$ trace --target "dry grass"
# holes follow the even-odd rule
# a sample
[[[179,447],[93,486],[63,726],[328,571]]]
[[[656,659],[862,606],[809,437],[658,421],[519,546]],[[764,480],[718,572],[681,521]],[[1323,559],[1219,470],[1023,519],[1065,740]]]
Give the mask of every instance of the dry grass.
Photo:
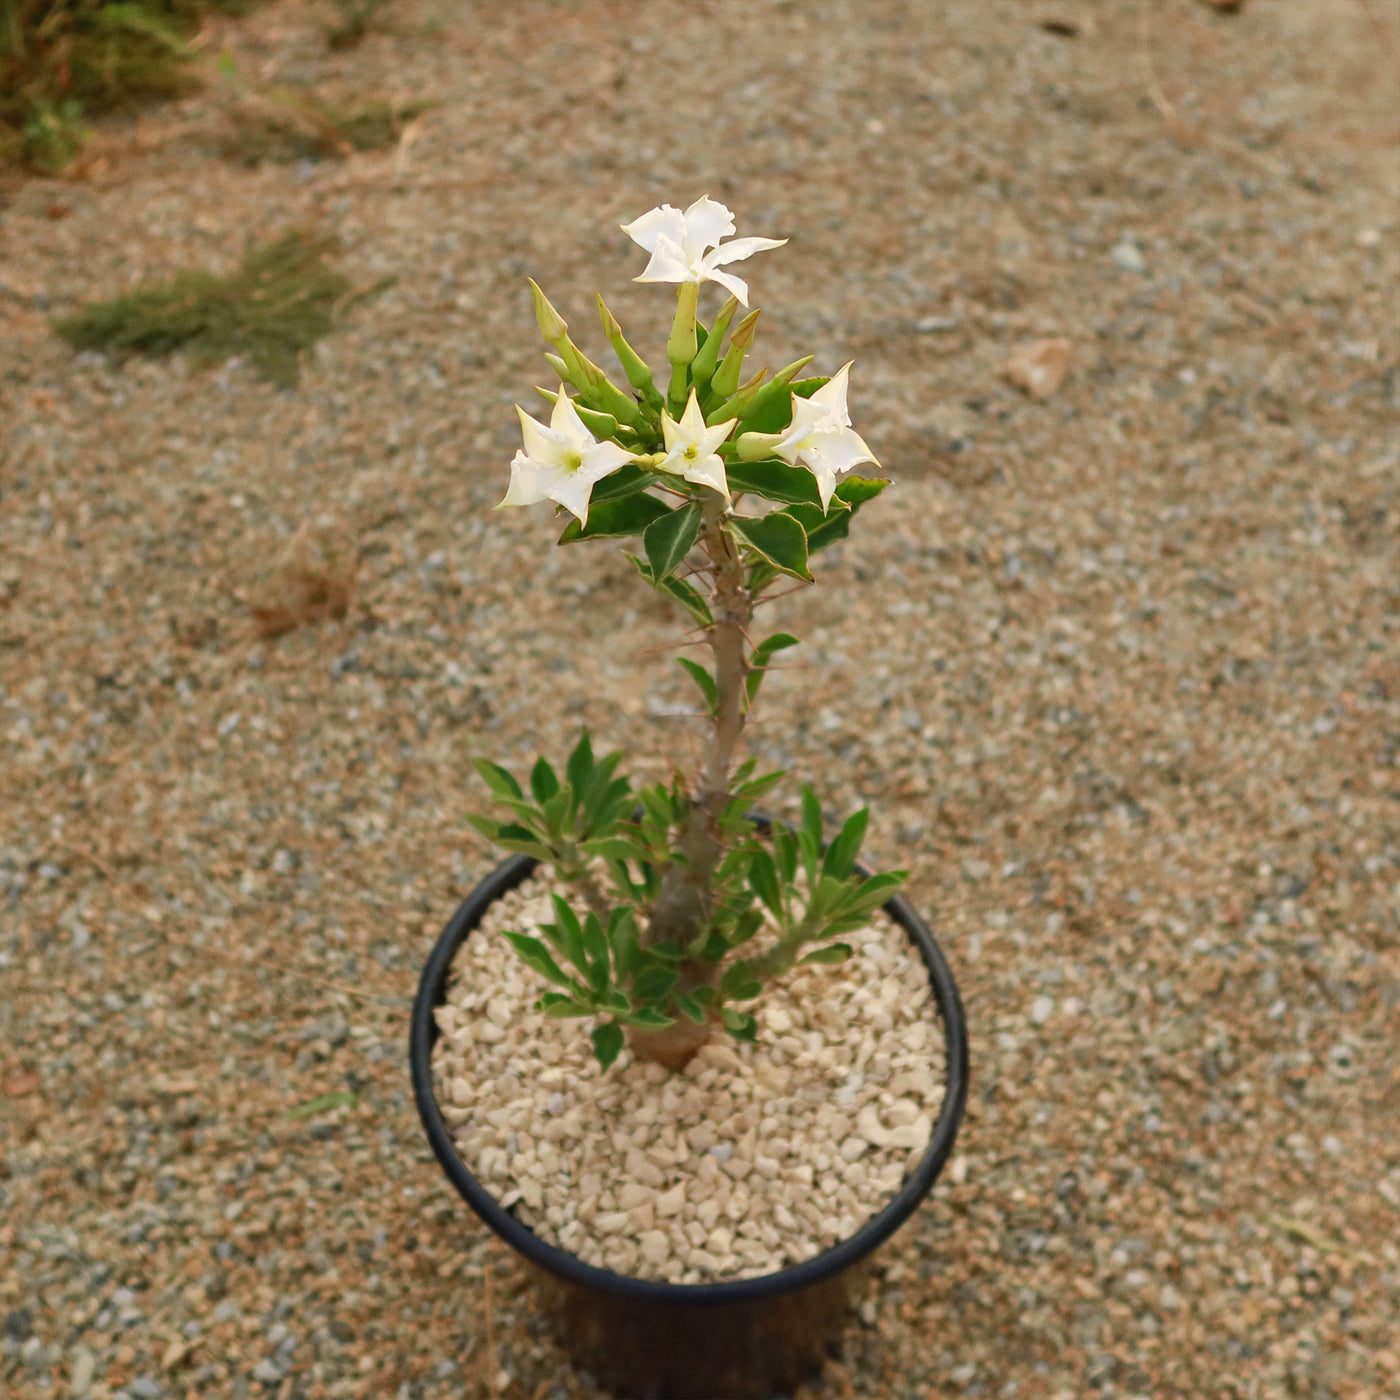
[[[359,554],[348,526],[338,519],[324,517],[304,523],[293,536],[257,601],[250,605],[258,635],[265,639],[276,638],[304,625],[315,625],[344,618],[354,603]]]

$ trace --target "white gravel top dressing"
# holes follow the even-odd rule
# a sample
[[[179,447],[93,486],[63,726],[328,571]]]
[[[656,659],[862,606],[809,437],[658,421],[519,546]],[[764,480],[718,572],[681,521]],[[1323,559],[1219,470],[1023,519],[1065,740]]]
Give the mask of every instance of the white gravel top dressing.
[[[435,1013],[443,1034],[434,1050],[435,1089],[463,1160],[495,1196],[541,1237],[592,1264],[632,1276],[687,1284],[763,1275],[811,1257],[851,1235],[890,1200],[926,1150],[944,1093],[944,1040],[924,964],[900,927],[878,912],[867,931],[849,938],[857,954],[843,965],[800,967],[759,1002],[759,1042],[749,1046],[718,1035],[679,1075],[637,1060],[627,1048],[605,1074],[592,1057],[588,1021],[549,1019],[532,1008],[543,986],[498,934],[505,930],[533,933],[551,917],[546,883],[533,880],[498,901],[459,951],[447,1002]]]

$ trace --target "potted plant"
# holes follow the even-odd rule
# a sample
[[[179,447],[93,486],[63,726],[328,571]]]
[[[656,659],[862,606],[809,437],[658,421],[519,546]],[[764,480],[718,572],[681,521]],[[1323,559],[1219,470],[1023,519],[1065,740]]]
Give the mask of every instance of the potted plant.
[[[704,197],[684,211],[662,205],[623,228],[651,257],[638,281],[677,284],[677,303],[659,383],[599,296],[601,325],[628,382],[624,389],[577,348],[564,321],[532,280],[535,311],[558,380],[547,425],[520,411],[522,436],[503,507],[552,501],[568,519],[558,541],[639,540],[626,555],[642,581],[672,601],[691,629],[681,641],[709,658],[679,657],[695,687],[706,736],[697,771],[636,789],[614,753],[598,758],[586,733],[559,769],[541,757],[524,782],[484,758],[475,765],[503,814],[470,820],[513,857],[473,891],[446,927],[424,970],[413,1015],[411,1059],[417,1105],[438,1159],[471,1206],[531,1264],[558,1335],[576,1359],[623,1395],[765,1396],[798,1384],[841,1332],[850,1275],[926,1196],[951,1149],[966,1095],[966,1038],[956,986],[930,931],[897,893],[906,871],[872,873],[858,863],[868,812],[855,812],[827,839],[816,795],[804,786],[798,824],[762,819],[752,808],[784,779],[741,755],[745,725],[768,669],[798,638],[754,630],[761,607],[787,586],[811,584],[813,556],[847,535],[856,516],[889,482],[853,470],[875,458],[849,423],[846,364],[832,376],[801,376],[813,357],[745,376],[757,316],[730,265],[787,240],[737,237],[727,208]],[[697,316],[703,282],[731,293],[707,327]]]

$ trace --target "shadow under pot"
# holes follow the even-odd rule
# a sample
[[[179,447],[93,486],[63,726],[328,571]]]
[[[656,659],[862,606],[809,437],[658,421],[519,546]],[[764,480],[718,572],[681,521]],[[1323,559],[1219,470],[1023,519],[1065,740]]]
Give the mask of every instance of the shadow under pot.
[[[473,888],[439,936],[421,976],[412,1014],[410,1060],[416,1104],[434,1154],[451,1182],[479,1217],[527,1263],[541,1310],[556,1339],[576,1366],[589,1370],[603,1387],[628,1400],[765,1400],[788,1393],[820,1371],[824,1359],[836,1352],[849,1315],[849,1299],[876,1250],[915,1212],[950,1157],[969,1086],[967,1036],[961,1000],[950,969],[929,928],[906,901],[896,895],[883,908],[916,948],[927,971],[945,1039],[945,1087],[942,1106],[924,1154],[891,1200],[852,1235],[808,1260],[762,1276],[699,1284],[681,1284],[622,1275],[592,1265],[542,1239],[495,1199],[459,1156],[434,1090],[431,1052],[440,1033],[434,1011],[446,1001],[450,972],[459,949],[495,902],[530,878],[538,864],[533,858],[516,855]]]

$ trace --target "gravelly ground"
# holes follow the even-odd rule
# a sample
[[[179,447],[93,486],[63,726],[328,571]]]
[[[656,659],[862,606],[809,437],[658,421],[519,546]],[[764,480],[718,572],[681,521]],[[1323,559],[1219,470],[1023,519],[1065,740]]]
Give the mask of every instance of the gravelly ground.
[[[554,553],[539,515],[490,516],[539,360],[522,279],[534,273],[582,329],[596,284],[629,327],[664,304],[614,225],[665,199],[724,198],[747,231],[794,240],[750,265],[769,364],[813,346],[828,371],[853,355],[856,424],[899,479],[811,590],[774,609],[806,654],[772,685],[758,746],[812,779],[833,811],[871,801],[878,853],[915,867],[911,893],[939,928],[968,998],[976,1079],[955,1169],[887,1257],[822,1393],[841,1396],[1400,1397],[1400,663],[1396,83],[1400,28],[1389,0],[1251,3],[1232,16],[1196,3],[899,3],[406,4],[354,53],[327,57],[317,14],[287,0],[226,31],[245,72],[339,92],[375,88],[442,99],[399,151],[310,167],[237,168],[211,156],[222,116],[217,92],[100,133],[87,179],[11,186],[0,206],[0,1031],[0,1389],[35,1396],[594,1397],[542,1338],[515,1270],[451,1196],[425,1151],[405,1081],[406,1008],[419,962],[456,898],[493,860],[461,815],[480,799],[465,760],[561,751],[581,722],[657,771],[687,738],[662,712],[681,688],[655,656],[674,624],[609,551]],[[232,266],[244,241],[301,222],[339,234],[355,281],[400,279],[324,345],[296,393],[277,393],[246,371],[73,358],[44,316],[178,265]],[[248,609],[282,540],[323,512],[340,513],[361,546],[360,605],[346,623],[258,642]],[[1012,349],[1039,334],[1071,338],[1076,364],[1057,397],[1032,402],[998,378]],[[360,1105],[289,1121],[287,1108],[347,1088]]]

